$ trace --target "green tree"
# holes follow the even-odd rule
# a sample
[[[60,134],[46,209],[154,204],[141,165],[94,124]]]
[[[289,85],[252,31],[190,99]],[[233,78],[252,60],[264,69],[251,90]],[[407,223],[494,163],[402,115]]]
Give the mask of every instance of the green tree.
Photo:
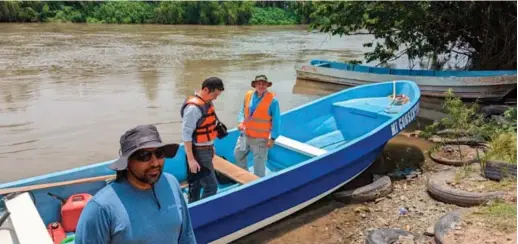
[[[74,22],[138,24],[147,23],[172,24],[241,25],[250,24],[254,14],[261,15],[252,22],[256,24],[297,24],[299,20],[293,10],[297,3],[288,1],[265,1],[261,2],[247,1],[164,1],[160,2],[150,1],[131,1],[125,0],[117,1],[13,1],[0,1],[0,22]]]
[[[374,46],[374,50],[364,54],[367,62],[378,60],[383,63],[397,58],[405,54],[412,60],[431,56],[444,55],[448,58],[456,57],[460,55],[468,58],[466,69],[481,69],[485,70],[516,69],[516,22],[517,2],[492,2],[464,1],[452,2],[436,1],[404,2],[360,2],[342,1],[340,2],[316,2],[302,3],[299,8],[308,4],[312,4],[315,10],[310,16],[312,20],[311,27],[337,35],[347,35],[360,30],[366,30],[383,41],[375,43],[365,43],[364,46]],[[314,21],[318,19],[327,21]]]
[[[159,6],[155,9],[155,19],[156,23],[165,24],[181,24],[184,17],[185,11],[183,7],[181,2],[160,2]]]

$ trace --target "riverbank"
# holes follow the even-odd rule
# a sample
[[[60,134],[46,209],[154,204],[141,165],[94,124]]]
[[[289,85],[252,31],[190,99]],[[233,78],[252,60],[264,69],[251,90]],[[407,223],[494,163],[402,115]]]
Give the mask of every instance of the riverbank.
[[[404,243],[467,243],[472,244],[485,243],[516,243],[516,189],[516,108],[502,110],[499,115],[478,114],[478,107],[473,104],[465,104],[452,94],[448,95],[443,103],[445,114],[442,118],[432,122],[420,119],[413,122],[411,126],[388,142],[381,156],[366,172],[340,190],[342,195],[335,193],[292,216],[241,239],[237,243],[292,243],[378,243],[371,240],[377,235]],[[392,181],[388,187],[370,183],[383,175],[388,175]],[[378,189],[376,196],[368,200],[362,200],[371,193]],[[358,189],[349,198],[343,190]],[[371,190],[362,192],[361,187],[369,185]]]
[[[389,193],[385,190],[383,195],[362,203],[352,203],[354,194],[348,199],[333,194],[302,211],[271,226],[243,238],[235,243],[254,243],[258,242],[277,243],[373,243],[365,241],[377,235],[404,243],[467,243],[472,244],[485,243],[516,243],[516,108],[501,110],[499,115],[480,114],[476,104],[466,104],[449,92],[442,104],[445,113],[433,122],[418,120],[387,143],[381,156],[364,174],[345,186],[349,190],[370,184],[375,176],[388,175],[392,180]],[[496,169],[500,165],[506,166],[503,170]],[[495,164],[490,160],[497,160],[503,163]],[[445,145],[444,139],[448,139],[450,143]],[[468,145],[457,145],[461,141]],[[436,133],[442,136],[438,141]]]
[[[453,169],[453,167],[437,163],[428,157],[428,151],[434,147],[434,143],[424,139],[412,137],[411,132],[398,135],[389,142],[384,151],[383,155],[387,168],[402,167],[412,167],[420,169],[423,173],[411,179],[399,179],[392,182],[393,190],[390,194],[370,202],[350,204],[337,201],[330,196],[287,218],[243,238],[233,243],[270,243],[274,244],[289,243],[299,243],[303,244],[318,243],[328,244],[335,243],[348,243],[355,244],[364,243],[368,235],[373,231],[386,228],[399,229],[415,233],[416,237],[403,243],[434,243],[434,226],[441,217],[457,209],[467,210],[465,219],[455,227],[447,237],[450,243],[484,244],[489,243],[516,243],[516,207],[507,210],[503,214],[497,210],[496,215],[493,205],[465,208],[439,201],[431,197],[427,190],[427,182],[435,173]],[[516,206],[516,182],[506,185],[507,191],[514,193],[514,197],[508,198],[507,204]],[[401,209],[408,211],[402,214]],[[514,215],[514,218],[505,219]]]

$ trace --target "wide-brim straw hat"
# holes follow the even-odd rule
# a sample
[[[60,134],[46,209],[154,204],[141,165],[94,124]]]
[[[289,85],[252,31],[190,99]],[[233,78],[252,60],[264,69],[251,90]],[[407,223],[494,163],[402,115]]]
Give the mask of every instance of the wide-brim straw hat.
[[[255,88],[255,83],[259,81],[263,81],[267,83],[268,83],[268,87],[271,87],[272,85],[272,81],[271,83],[265,75],[258,75],[258,77],[257,75],[253,81],[252,79],[251,86]]]

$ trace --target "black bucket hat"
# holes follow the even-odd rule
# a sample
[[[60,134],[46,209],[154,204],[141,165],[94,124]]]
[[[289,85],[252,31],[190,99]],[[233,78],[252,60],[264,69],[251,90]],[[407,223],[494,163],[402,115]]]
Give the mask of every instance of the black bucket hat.
[[[254,80],[251,82],[251,86],[255,88],[255,82],[259,81],[263,81],[267,83],[268,83],[268,87],[271,87],[272,85],[272,81],[271,83],[265,75],[259,75],[257,76],[256,76]]]
[[[136,127],[129,130],[121,136],[120,141],[120,152],[119,150],[120,157],[111,163],[109,167],[110,169],[118,171],[126,169],[128,164],[128,158],[136,151],[140,149],[147,148],[156,148],[163,147],[165,157],[170,158],[175,156],[177,152],[179,145],[175,143],[167,144],[162,143],[162,141],[156,127],[153,125],[140,125]]]

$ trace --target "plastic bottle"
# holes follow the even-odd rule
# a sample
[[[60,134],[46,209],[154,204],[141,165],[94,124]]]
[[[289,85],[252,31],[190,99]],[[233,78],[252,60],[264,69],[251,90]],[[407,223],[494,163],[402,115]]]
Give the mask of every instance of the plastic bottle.
[[[239,147],[240,151],[245,151],[246,149],[246,138],[247,138],[244,132],[241,132],[240,141]]]

